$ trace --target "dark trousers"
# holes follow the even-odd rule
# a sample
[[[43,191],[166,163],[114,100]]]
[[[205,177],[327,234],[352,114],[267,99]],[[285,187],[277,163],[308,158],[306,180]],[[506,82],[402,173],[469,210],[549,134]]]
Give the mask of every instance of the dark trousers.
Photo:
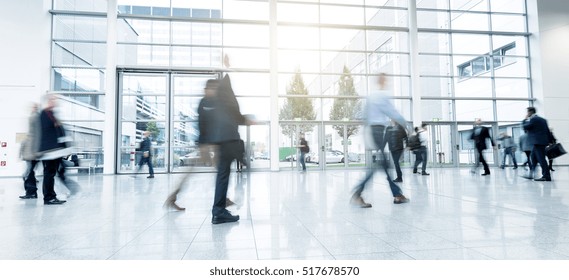
[[[526,162],[523,163],[523,166],[528,165],[531,167],[531,151],[524,151],[524,152],[526,156]]]
[[[422,146],[415,152],[416,156],[416,160],[414,166],[413,171],[416,172],[419,165],[420,164],[422,163],[422,165],[421,169],[423,173],[426,172],[426,167],[428,155],[427,154],[427,147],[423,146]]]
[[[356,187],[354,191],[354,196],[360,196],[364,189],[366,184],[373,176],[375,172],[381,167],[384,169],[391,191],[394,197],[402,195],[401,188],[394,183],[391,179],[388,170],[388,161],[385,155],[384,150],[386,142],[385,135],[385,126],[376,125],[371,127],[372,131],[372,135],[375,143],[378,148],[380,158],[376,161],[368,171],[365,178]]]
[[[547,179],[551,179],[550,170],[546,159],[545,150],[546,145],[534,145],[531,153],[530,170],[531,174],[535,173],[535,168],[538,162],[540,164],[542,172],[542,177]]]
[[[37,180],[35,176],[35,168],[38,162],[40,161],[34,160],[30,160],[32,161],[28,161],[28,167],[25,174],[24,175],[24,186],[26,194],[27,195],[36,195],[37,193]]]
[[[392,157],[397,176],[396,178],[402,178],[402,173],[399,160],[400,160],[401,155],[403,154],[403,150],[397,150],[391,152]]]
[[[476,166],[474,167],[478,168],[481,162],[482,164],[484,169],[484,173],[486,174],[490,174],[490,170],[488,165],[484,158],[483,153],[484,149],[481,149],[477,148],[477,159]]]
[[[305,158],[306,153],[301,151],[299,160],[302,167],[302,170],[305,171],[306,171]]]
[[[215,192],[214,199],[214,203],[212,209],[212,215],[215,216],[220,215],[226,212],[226,203],[229,180],[230,174],[230,170],[232,162],[242,156],[239,151],[240,151],[240,147],[239,140],[224,142],[219,145],[218,154],[219,152],[218,161],[218,168],[216,180]]]
[[[57,173],[60,163],[61,159],[56,159],[52,160],[44,160],[43,162],[44,170],[44,174],[42,187],[43,195],[44,202],[46,202],[56,198],[56,194],[54,189],[55,177]]]
[[[516,167],[517,167],[517,161],[516,161],[514,149],[511,147],[504,149],[504,154],[503,161],[501,167],[504,168],[506,164],[507,157],[508,155],[511,157],[513,165]]]
[[[139,165],[138,172],[141,170],[143,165],[146,164],[148,165],[149,173],[151,177],[152,175],[153,177],[154,173],[152,162],[152,158],[150,154],[148,157],[146,157],[142,156],[139,162]]]

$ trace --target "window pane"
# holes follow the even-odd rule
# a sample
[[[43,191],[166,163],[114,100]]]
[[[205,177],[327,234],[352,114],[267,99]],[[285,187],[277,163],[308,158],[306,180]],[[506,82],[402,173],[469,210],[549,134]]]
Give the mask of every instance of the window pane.
[[[263,97],[237,97],[239,104],[240,110],[243,115],[252,115],[257,120],[270,120],[270,99]]]
[[[527,48],[527,37],[523,36],[501,36],[495,35],[492,36],[493,48],[494,51],[499,50],[501,51],[500,54],[504,55],[526,56],[528,55]]]
[[[495,72],[495,77],[529,77],[528,68],[528,60],[525,58],[503,56],[505,57],[500,57],[502,62],[501,67],[496,67]]]
[[[357,25],[364,25],[364,8],[358,7],[338,6],[320,5],[320,23],[329,24],[334,24]]]
[[[223,11],[222,11],[224,19],[231,19],[254,20],[269,20],[269,6],[267,2],[252,1],[234,0],[223,0]]]
[[[198,115],[197,111],[199,103],[203,97],[196,97],[178,96],[174,96],[173,105],[174,103],[174,113],[173,111],[174,120],[179,121],[177,120],[186,121],[197,121]]]
[[[278,95],[294,94],[298,94],[304,90],[299,88],[303,86],[309,95],[322,95],[321,84],[321,79],[319,75],[302,73],[302,71],[299,76],[300,77],[296,77],[296,74],[280,74],[278,78],[279,78],[279,83],[278,81],[279,88]]]
[[[445,33],[418,33],[418,47],[420,53],[450,53],[450,38],[449,34]]]
[[[170,51],[168,46],[161,46],[139,45],[126,45],[118,44],[117,59],[117,65],[141,65],[164,66],[170,66]]]
[[[77,16],[72,16],[54,15],[53,39],[80,40],[106,41],[107,33],[107,29],[106,18]]]
[[[318,28],[298,27],[278,26],[278,48],[287,48],[310,49],[319,49],[319,32]],[[279,62],[283,62],[280,59]]]
[[[165,75],[153,76],[155,75],[124,75],[122,79],[123,82],[122,87],[122,93],[135,95],[146,94],[156,95],[157,94],[161,95],[165,95],[167,91],[167,80]]]
[[[477,11],[488,11],[488,0],[479,0],[475,1],[467,0],[451,0],[450,3],[450,9],[453,10]]]
[[[140,20],[136,19],[127,19],[126,21],[130,27],[130,30],[124,28],[116,29],[119,30],[117,40],[119,42],[142,43],[161,43],[165,44],[170,42],[170,23],[166,21]]]
[[[288,98],[279,98],[279,120],[322,120],[321,109],[320,102],[321,104],[321,98],[294,97],[290,97]]]
[[[222,52],[221,48],[193,47],[172,47],[172,65],[178,66],[195,67],[221,67],[222,56]]]
[[[486,54],[490,52],[489,48],[490,46],[489,39],[489,35],[480,35],[468,34],[452,33],[452,44],[453,52],[457,54],[475,54],[482,55]]]
[[[106,45],[97,43],[88,43],[66,42],[54,42],[52,52],[53,57],[52,64],[54,66],[83,66],[106,67]]]
[[[366,24],[369,26],[378,26],[401,27],[408,27],[408,10],[383,9],[371,8],[365,8]]]
[[[54,68],[54,84],[53,89],[56,91],[62,91],[99,92],[103,91],[104,85],[104,74],[103,70],[93,69],[76,69],[58,68]]]
[[[368,58],[369,64],[370,73],[382,73],[398,75],[409,75],[409,55],[403,54],[379,53],[371,53]]]
[[[493,101],[475,100],[456,100],[456,121],[472,121],[476,119],[476,118],[480,118],[484,121],[491,121],[494,119],[493,108]]]
[[[319,52],[315,51],[291,51],[281,50],[278,52],[278,56],[279,62],[278,67],[280,72],[293,72],[297,70],[297,69],[303,72],[320,72],[319,64],[320,66],[320,56]]]
[[[499,1],[491,1],[490,3],[491,11],[496,12],[517,13],[524,13],[525,11],[525,0],[501,0]]]
[[[447,12],[419,11],[417,13],[417,24],[419,28],[424,28],[445,29],[450,29],[449,20],[449,13]]]
[[[463,79],[455,79],[455,97],[492,97],[492,82],[490,78],[481,78],[475,77],[477,78]]]
[[[422,8],[441,9],[448,9],[448,1],[432,0],[421,0],[423,1],[418,1],[417,6],[418,9]]]
[[[142,95],[138,96],[123,96],[122,101],[122,118],[126,120],[165,120],[166,114],[166,98],[163,96],[145,96]]]
[[[230,73],[231,83],[234,93],[238,96],[246,95],[265,96],[269,96],[270,92],[270,75],[267,73]]]
[[[54,9],[59,10],[78,11],[101,12],[107,12],[107,0],[93,0],[89,1],[79,0],[53,0]]]
[[[529,105],[529,101],[496,101],[497,111],[497,121],[506,121],[519,122],[525,118],[527,111],[526,109]]]
[[[230,57],[231,68],[257,69],[269,69],[270,58],[268,49],[242,49],[238,48],[232,49],[227,48],[222,51]]]
[[[360,30],[350,29],[340,29],[322,28],[320,32],[320,36],[321,44],[322,49],[333,50],[365,50],[365,41],[364,32]]]
[[[492,31],[517,32],[526,32],[526,17],[519,15],[492,15]]]
[[[452,29],[463,30],[469,30],[488,31],[489,29],[488,14],[469,13],[465,12],[464,13],[452,12],[451,15],[451,21]]]
[[[420,84],[420,90],[421,96],[449,97],[452,96],[452,78],[439,78],[421,77],[419,82]]]
[[[364,114],[365,104],[364,99],[351,99],[341,98],[328,98],[322,99],[323,117],[324,121],[332,120],[337,121],[351,121],[362,120],[365,118]]]
[[[293,22],[314,23],[319,23],[318,16],[319,12],[318,5],[304,4],[278,3],[277,6],[277,22]]]
[[[452,76],[452,71],[450,68],[451,61],[451,57],[447,55],[446,56],[426,55],[419,55],[419,69],[420,75],[428,75],[447,76]]]
[[[391,94],[396,97],[410,97],[410,77],[388,76],[386,82],[386,87]],[[378,88],[377,76],[368,76],[368,87],[370,90],[374,90]]]
[[[321,52],[322,62],[321,71],[325,73],[343,73],[344,67],[348,67],[348,69],[356,68],[356,71],[365,71],[365,53],[337,52]]]
[[[262,25],[229,24],[224,24],[223,29],[223,45],[227,47],[228,46],[238,46],[261,47],[269,47],[269,31],[268,26]]]
[[[373,30],[369,30],[367,33],[367,40],[368,44],[367,49],[369,51],[379,51],[388,52],[392,51],[401,52],[408,52],[409,50],[408,45],[409,47],[408,33],[404,32],[382,31]]]
[[[98,123],[97,121],[104,121],[105,117],[103,112],[97,108],[85,103],[81,104],[78,104],[75,99],[70,96],[61,96],[58,100],[58,111],[57,111],[59,119],[63,122],[71,122],[69,121],[81,122],[86,121],[85,125],[93,123]],[[102,126],[96,128],[102,131],[103,129],[103,124],[99,123]],[[105,96],[99,96],[102,98]],[[80,95],[74,95],[77,96],[82,96]]]
[[[515,79],[495,78],[496,93],[496,97],[518,97],[529,98],[530,96],[529,81],[526,79]]]
[[[434,120],[443,121],[453,121],[453,114],[452,116],[453,108],[453,104],[452,100],[422,100],[420,101],[422,113],[421,120],[424,121],[430,121]]]
[[[323,88],[322,93],[324,95],[350,95],[350,93],[353,93],[352,90],[355,92],[354,96],[360,96],[364,97],[367,96],[367,77],[363,75],[355,75],[349,72],[345,79],[344,85],[340,86],[340,79],[342,79],[343,75],[321,75],[322,87]],[[354,87],[350,87],[351,83]]]

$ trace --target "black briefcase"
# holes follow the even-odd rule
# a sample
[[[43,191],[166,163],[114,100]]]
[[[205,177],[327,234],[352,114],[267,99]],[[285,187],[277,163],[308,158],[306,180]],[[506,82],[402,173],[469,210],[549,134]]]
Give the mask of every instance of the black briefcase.
[[[562,145],[559,143],[554,143],[556,144],[552,144],[546,147],[546,155],[549,159],[553,159],[565,154],[566,154],[566,152]]]

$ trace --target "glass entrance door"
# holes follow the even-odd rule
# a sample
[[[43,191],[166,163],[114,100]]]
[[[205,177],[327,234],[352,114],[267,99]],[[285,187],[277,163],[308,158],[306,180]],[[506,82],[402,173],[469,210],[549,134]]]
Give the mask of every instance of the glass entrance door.
[[[325,168],[365,167],[365,143],[363,134],[364,132],[364,126],[360,124],[344,123],[334,123],[324,125],[324,148]]]
[[[457,158],[457,153],[455,135],[455,124],[428,123],[428,135],[430,138],[428,142],[428,156],[429,154],[428,164],[433,167],[452,167],[456,166]]]
[[[156,173],[179,171],[186,171],[191,167],[206,169],[213,169],[213,166],[200,166],[195,141],[198,135],[197,124],[197,108],[204,92],[203,88],[207,79],[213,79],[218,77],[218,73],[180,74],[167,72],[163,73],[136,73],[120,72],[118,81],[119,85],[119,120],[118,131],[121,141],[118,148],[118,173],[131,173],[136,172],[138,162],[143,154],[135,149],[142,139],[143,131],[149,131],[152,144],[152,162]]]
[[[279,136],[279,169],[284,170],[288,169],[295,170],[300,170],[301,166],[299,161],[300,157],[300,149],[298,148],[300,136],[303,133],[305,138],[311,151],[305,156],[305,162],[307,170],[321,169],[319,163],[321,156],[320,146],[321,124],[313,123],[281,122]]]

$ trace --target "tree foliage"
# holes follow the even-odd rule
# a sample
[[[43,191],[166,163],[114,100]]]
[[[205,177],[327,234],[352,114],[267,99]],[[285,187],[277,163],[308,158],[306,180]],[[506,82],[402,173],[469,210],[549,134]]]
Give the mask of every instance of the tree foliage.
[[[330,112],[330,120],[355,120],[361,112],[361,100],[353,98],[343,98],[339,97],[334,101],[332,109]],[[341,96],[357,97],[352,76],[348,68],[344,65],[343,73],[338,83],[339,85],[339,90],[338,95]],[[346,139],[358,132],[360,126],[352,125],[347,126],[347,132]],[[341,137],[344,137],[344,129],[342,125],[334,125],[333,127]]]
[[[307,96],[305,97],[287,97],[284,105],[279,112],[279,120],[315,120],[316,118],[312,101],[308,96],[308,92],[300,72],[300,69],[297,69],[296,72],[287,88],[287,95],[294,96]],[[283,125],[283,135],[292,136],[295,134],[295,125]],[[309,132],[313,130],[313,125],[309,124],[302,124],[300,128],[301,132]]]

